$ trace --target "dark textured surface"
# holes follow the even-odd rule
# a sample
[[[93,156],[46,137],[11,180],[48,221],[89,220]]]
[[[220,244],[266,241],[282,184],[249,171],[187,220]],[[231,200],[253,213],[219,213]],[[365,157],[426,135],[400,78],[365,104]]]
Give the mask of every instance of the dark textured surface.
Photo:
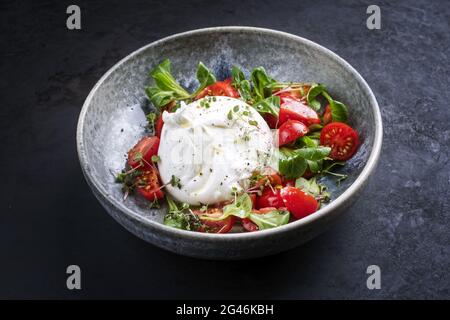
[[[136,1],[99,3],[77,1],[82,9],[82,31],[67,31],[65,24],[67,3],[43,2],[0,4],[1,91],[0,128],[2,177],[3,183],[0,195],[0,298],[339,298],[450,298],[449,153],[450,138],[449,83],[450,8],[446,1],[378,2],[382,11],[382,29],[371,31],[365,27],[366,9],[371,2],[353,1],[322,2],[312,1],[288,1],[283,3],[247,1],[235,6],[201,1],[179,4],[167,0],[162,4]],[[78,113],[87,94],[97,80],[110,66],[130,52],[161,37],[186,30],[217,25],[249,25],[272,28],[297,34],[314,41],[338,53],[358,70],[373,89],[382,110],[385,136],[382,157],[376,174],[349,213],[330,231],[300,248],[273,257],[241,262],[212,262],[180,257],[150,246],[124,230],[105,213],[89,190],[81,174],[75,148],[75,132]],[[65,269],[68,264],[79,264],[82,270],[82,291],[67,291]],[[382,290],[371,291],[366,288],[366,267],[375,263],[382,268]]]

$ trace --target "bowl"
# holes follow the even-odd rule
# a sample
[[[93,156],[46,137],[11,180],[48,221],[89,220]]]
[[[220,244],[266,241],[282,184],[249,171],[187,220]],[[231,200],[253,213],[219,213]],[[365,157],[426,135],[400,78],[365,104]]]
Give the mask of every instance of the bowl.
[[[300,37],[279,31],[250,27],[218,27],[191,31],[174,35],[152,43],[131,53],[106,72],[92,89],[85,101],[79,117],[77,132],[77,147],[82,170],[88,184],[101,204],[112,217],[130,232],[149,243],[182,255],[210,259],[242,259],[268,255],[293,248],[313,238],[328,228],[357,198],[376,166],[380,153],[382,141],[382,121],[377,101],[367,83],[353,67],[333,52],[315,43]],[[348,105],[350,113],[350,124],[359,132],[362,143],[357,153],[341,171],[349,174],[349,178],[338,184],[330,178],[323,180],[331,192],[333,201],[310,216],[277,228],[248,233],[210,234],[179,230],[161,224],[167,208],[163,205],[160,209],[150,209],[148,203],[131,196],[124,202],[120,184],[115,184],[113,174],[121,171],[124,166],[127,152],[146,132],[145,114],[153,108],[144,94],[144,88],[150,84],[149,71],[166,58],[171,59],[173,75],[184,86],[192,91],[196,86],[195,74],[197,63],[201,61],[215,72],[218,79],[229,77],[231,66],[235,64],[247,72],[256,66],[263,66],[273,78],[286,81],[304,81],[324,83],[333,97]]]

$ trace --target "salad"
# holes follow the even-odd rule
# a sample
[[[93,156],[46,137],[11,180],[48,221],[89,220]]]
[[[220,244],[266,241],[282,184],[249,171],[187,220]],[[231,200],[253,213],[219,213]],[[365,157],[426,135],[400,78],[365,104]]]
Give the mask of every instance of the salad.
[[[199,85],[194,92],[190,92],[180,85],[172,74],[170,60],[165,60],[150,72],[155,85],[144,89],[155,110],[147,115],[149,135],[143,138],[129,150],[125,168],[114,179],[121,184],[125,199],[131,194],[145,198],[151,208],[158,208],[163,200],[167,202],[168,211],[164,218],[164,224],[175,228],[207,233],[251,232],[280,226],[313,214],[331,198],[321,180],[324,175],[333,175],[338,183],[347,176],[333,171],[336,166],[343,166],[356,152],[360,143],[358,133],[348,125],[348,109],[343,103],[333,99],[322,84],[312,83],[279,81],[269,76],[263,67],[253,68],[248,79],[236,65],[231,70],[231,77],[221,81],[203,63],[199,63],[196,74]]]

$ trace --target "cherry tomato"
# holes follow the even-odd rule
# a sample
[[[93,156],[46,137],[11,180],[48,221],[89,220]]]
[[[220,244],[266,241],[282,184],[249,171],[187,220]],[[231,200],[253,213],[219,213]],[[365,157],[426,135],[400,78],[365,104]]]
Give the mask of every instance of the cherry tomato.
[[[325,125],[332,122],[332,113],[330,105],[327,105],[325,108],[323,116],[323,124]]]
[[[216,233],[225,233],[229,232],[232,228],[234,224],[236,219],[234,216],[230,216],[222,220],[212,220],[204,219],[204,217],[208,217],[217,218],[221,216],[223,212],[221,208],[208,208],[206,212],[203,212],[199,210],[194,210],[193,213],[199,216],[203,225],[200,229],[196,230],[201,232]]]
[[[324,127],[321,132],[320,141],[320,145],[331,147],[330,157],[335,160],[347,160],[353,156],[357,149],[359,145],[359,138],[357,132],[352,128],[346,124],[338,122],[332,122]]]
[[[155,136],[151,136],[149,137],[145,137],[140,140],[128,153],[128,158],[127,162],[130,167],[134,168],[141,166],[141,162],[145,168],[150,167],[152,163],[151,159],[153,155],[157,155],[159,146],[159,138]]]
[[[174,101],[172,101],[170,102],[162,108],[159,116],[156,122],[155,127],[155,134],[159,139],[161,136],[161,134],[164,123],[162,116],[163,111],[172,112],[173,108],[176,106],[176,102]]]
[[[283,185],[284,186],[295,186],[296,180],[294,179],[285,179]]]
[[[278,130],[278,134],[279,146],[282,146],[289,143],[294,141],[298,138],[303,136],[309,132],[308,127],[303,123],[299,121],[295,120],[288,120],[281,125]]]
[[[241,220],[242,224],[242,225],[245,230],[250,232],[259,230],[258,226],[254,223],[248,218],[245,218]],[[260,214],[264,214],[272,211],[277,210],[277,208],[271,207],[265,207],[267,208],[262,208],[258,210],[252,210],[252,213]]]
[[[302,177],[306,178],[307,179],[308,179],[314,176],[315,175],[308,167],[303,174]]]
[[[252,204],[252,208],[255,208],[256,206],[256,199],[257,197],[255,193],[250,193],[249,196],[251,200]]]
[[[213,84],[210,85],[203,89],[195,98],[195,100],[197,100],[206,96],[226,96],[235,98],[239,98],[239,94],[237,90],[233,87],[231,83],[231,79],[227,79],[224,81],[218,81]]]
[[[317,211],[318,207],[318,203],[316,199],[312,195],[308,194],[301,190],[295,187],[284,187],[280,192],[280,197],[282,200],[288,211],[292,214],[294,218],[299,219],[303,218]]]
[[[317,113],[311,108],[299,100],[294,98],[290,96],[281,96],[280,101],[279,126],[284,123],[288,120],[297,120],[302,122],[306,125],[309,126],[313,124],[320,124],[320,119]]]
[[[161,138],[161,134],[164,123],[162,116],[162,113],[161,113],[158,118],[155,125],[155,133],[158,138]]]
[[[272,188],[268,188],[264,189],[261,196],[257,197],[256,203],[256,207],[259,209],[267,207],[273,207],[278,208],[283,205],[282,198],[281,200],[280,193],[280,189],[276,188],[272,190]]]
[[[282,183],[282,179],[278,172],[272,168],[270,167],[265,167],[259,174],[263,177],[256,182],[254,187],[258,187],[263,186],[268,182],[273,186],[281,185]]]
[[[263,116],[264,120],[265,120],[269,127],[269,128],[273,129],[277,128],[278,124],[278,117],[275,116],[271,114],[267,113],[266,112]]]
[[[157,168],[151,167],[142,172],[143,173],[136,179],[136,191],[147,200],[152,201],[165,197],[160,187],[161,187],[159,182]]]
[[[246,231],[251,232],[259,230],[258,226],[249,219],[247,218],[245,218],[241,220],[241,222],[243,227]]]

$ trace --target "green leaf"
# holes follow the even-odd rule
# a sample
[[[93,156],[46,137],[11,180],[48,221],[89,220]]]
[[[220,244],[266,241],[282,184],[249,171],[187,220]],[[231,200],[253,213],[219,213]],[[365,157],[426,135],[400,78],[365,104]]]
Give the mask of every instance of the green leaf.
[[[216,82],[216,79],[214,75],[211,70],[206,67],[202,62],[199,62],[196,75],[198,80],[200,84],[199,89],[198,87],[197,92],[201,91],[203,89],[207,86],[212,84]]]
[[[295,186],[300,189],[314,196],[316,196],[320,194],[320,189],[319,185],[318,185],[315,177],[314,177],[310,179],[309,180],[302,177],[301,177],[297,179],[296,178]]]
[[[266,88],[270,88],[269,87],[272,83],[276,82],[276,80],[268,76],[265,69],[262,67],[257,67],[252,70],[251,75],[251,81],[252,79],[254,93],[257,99],[256,98],[257,101],[265,99],[268,95],[268,93],[266,96]]]
[[[318,147],[319,143],[320,143],[318,139],[314,139],[309,136],[304,136],[299,139],[303,144],[303,145],[307,147],[312,148]]]
[[[170,60],[166,59],[160,64],[156,67],[150,72],[150,76],[154,79],[156,86],[146,88],[146,93],[149,98],[154,105],[158,108],[162,107],[171,101],[175,99],[186,99],[190,97],[190,95],[174,78],[171,73],[171,69]]]
[[[180,178],[177,177],[173,175],[172,174],[170,182],[171,186],[176,187],[178,187],[180,190],[182,186],[180,182]]]
[[[271,96],[267,98],[263,100],[262,100],[252,106],[260,113],[268,113],[278,117],[280,108],[280,97],[278,96]]]
[[[222,216],[218,217],[202,216],[201,218],[205,220],[219,221],[227,218],[232,215],[241,218],[241,219],[246,218],[250,215],[252,208],[252,202],[250,197],[246,192],[237,198],[235,202],[224,207]]]
[[[314,161],[321,160],[325,158],[330,154],[331,148],[329,147],[317,146],[319,147],[310,147],[298,149],[294,151],[297,155],[307,160]]]
[[[302,175],[305,171],[307,167],[307,163],[305,159],[297,154],[295,151],[287,148],[280,148],[279,151],[279,172],[287,178],[290,179],[296,178]]]
[[[179,205],[170,197],[166,195],[166,199],[168,206],[168,212],[165,216],[163,222],[166,225],[176,228],[184,230],[196,230],[201,224],[199,217],[189,211],[188,212],[189,206],[187,203],[182,203]]]
[[[315,174],[320,172],[322,165],[322,160],[313,161],[309,160],[307,160],[308,166],[311,172]]]
[[[159,65],[150,72],[150,74],[155,81],[157,87],[163,90],[168,91],[173,91],[179,98],[183,97],[188,98],[190,95],[174,78],[171,73],[171,67],[170,60],[166,59]]]
[[[344,123],[348,121],[348,112],[347,107],[342,103],[338,101],[334,100],[333,99],[333,103],[330,104],[332,119],[333,122],[344,122]]]
[[[176,97],[173,91],[164,91],[157,87],[146,87],[145,91],[149,99],[153,104],[154,106],[160,110],[166,105],[175,99]]]
[[[274,210],[267,213],[261,214],[254,213],[250,213],[249,218],[254,223],[258,226],[259,230],[262,230],[277,227],[288,223],[290,215],[289,211],[281,210]]]
[[[238,91],[242,99],[243,98],[246,102],[252,101],[252,97],[250,81],[246,80],[244,73],[236,66],[233,66],[231,71],[232,75],[232,84]]]
[[[322,184],[318,183],[316,177],[314,177],[310,179],[309,180],[302,177],[301,177],[296,180],[295,186],[300,189],[310,194],[320,201],[323,202],[327,201],[331,198],[329,194],[326,190],[326,186]]]
[[[321,103],[316,98],[326,90],[325,86],[324,86],[320,84],[313,84],[310,89],[307,95],[307,99],[308,105],[316,111],[318,111],[321,107]]]

